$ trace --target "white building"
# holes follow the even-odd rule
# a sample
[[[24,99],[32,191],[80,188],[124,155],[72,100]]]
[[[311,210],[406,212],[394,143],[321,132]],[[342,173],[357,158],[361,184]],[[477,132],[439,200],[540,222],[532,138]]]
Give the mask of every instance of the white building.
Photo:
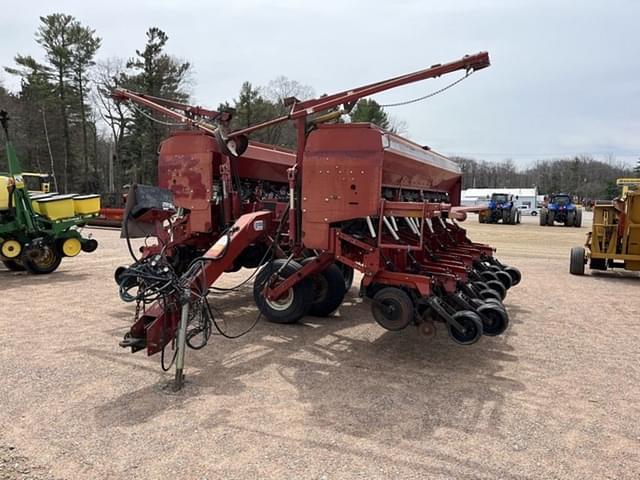
[[[462,190],[461,197],[461,205],[468,206],[483,205],[487,203],[493,193],[499,193],[510,194],[514,196],[514,201],[516,205],[525,205],[532,208],[537,207],[537,199],[538,195],[537,188],[473,188],[471,189]]]

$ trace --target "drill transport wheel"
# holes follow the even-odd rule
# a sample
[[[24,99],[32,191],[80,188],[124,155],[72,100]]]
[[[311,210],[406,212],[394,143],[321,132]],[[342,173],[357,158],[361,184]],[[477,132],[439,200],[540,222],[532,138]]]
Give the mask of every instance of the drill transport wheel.
[[[384,328],[391,331],[398,331],[407,327],[412,321],[414,317],[414,306],[412,301],[407,293],[400,289],[395,287],[385,287],[376,292],[373,298],[372,309],[373,316],[378,323]]]
[[[263,291],[265,286],[280,269],[279,277],[284,280],[303,267],[297,262],[292,260],[288,262],[284,259],[277,259],[263,267],[256,277],[253,288],[254,300],[260,311],[268,320],[274,323],[289,324],[299,321],[309,310],[312,304],[314,296],[312,279],[307,278],[292,286],[280,299],[270,300],[266,298]]]
[[[342,303],[346,292],[345,287],[345,280],[339,267],[335,264],[331,264],[322,271],[310,277],[313,285],[314,297],[308,314],[313,316],[322,317],[330,316]],[[316,260],[312,257],[306,259],[301,262],[303,266],[310,262]]]

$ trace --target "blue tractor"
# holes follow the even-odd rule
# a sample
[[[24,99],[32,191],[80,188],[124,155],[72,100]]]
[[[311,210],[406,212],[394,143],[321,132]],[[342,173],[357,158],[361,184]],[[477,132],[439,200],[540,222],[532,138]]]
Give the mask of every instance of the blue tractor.
[[[540,214],[540,225],[543,226],[547,225],[552,227],[556,222],[569,226],[581,227],[582,221],[582,210],[574,204],[570,195],[565,193],[553,193],[548,199],[546,203],[542,208]]]
[[[479,213],[479,223],[499,223],[501,220],[503,224],[519,224],[521,214],[519,210],[515,205],[513,195],[502,193],[493,193],[488,202],[487,208]]]

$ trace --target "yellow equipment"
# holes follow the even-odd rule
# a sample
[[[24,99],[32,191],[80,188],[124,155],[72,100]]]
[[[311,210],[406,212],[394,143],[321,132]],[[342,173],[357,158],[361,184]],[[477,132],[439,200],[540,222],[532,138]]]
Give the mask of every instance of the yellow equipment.
[[[9,189],[8,191],[9,183],[9,178],[6,176],[0,176],[0,211],[7,210],[9,209]]]
[[[62,248],[64,255],[68,257],[72,257],[76,256],[80,253],[82,248],[80,240],[76,238],[67,238],[62,244]]]
[[[51,220],[57,220],[74,217],[75,213],[73,195],[57,195],[38,200],[39,211]]]
[[[591,269],[600,270],[606,270],[610,268],[622,268],[633,271],[640,271],[640,178],[623,178],[617,180],[617,185],[622,187],[622,194],[610,203],[604,204],[596,204],[593,209],[593,218],[592,231],[587,234],[587,240],[584,247],[575,247],[571,248],[570,269],[570,274],[583,275],[587,261]]]
[[[77,195],[73,197],[75,214],[78,215],[87,215],[98,214],[100,211],[100,195],[96,194],[91,194],[87,195]]]

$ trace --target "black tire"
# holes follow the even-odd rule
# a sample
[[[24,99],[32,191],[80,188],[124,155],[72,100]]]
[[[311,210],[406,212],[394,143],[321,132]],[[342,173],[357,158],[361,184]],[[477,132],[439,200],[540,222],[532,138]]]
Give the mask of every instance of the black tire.
[[[511,277],[507,272],[500,270],[502,271],[495,272],[498,279],[503,285],[507,290],[512,287],[512,282]]]
[[[489,286],[483,281],[473,281],[475,282],[471,282],[471,285],[479,291],[486,289],[489,289]]]
[[[98,242],[94,239],[89,239],[83,242],[82,241],[81,247],[82,251],[87,252],[85,253],[90,253],[94,251],[98,248]]]
[[[447,328],[450,338],[455,342],[462,345],[469,345],[478,341],[482,335],[483,331],[482,321],[478,315],[471,311],[460,311],[453,314],[452,318],[462,325],[465,330],[464,331],[460,331],[447,321]]]
[[[38,248],[39,255],[36,256],[34,251],[25,252],[22,257],[22,262],[27,271],[33,274],[48,274],[54,272],[59,266],[62,260],[62,254],[52,245],[45,245]]]
[[[487,282],[488,287],[493,290],[497,292],[500,298],[500,300],[504,300],[506,296],[506,290],[503,284],[498,280],[491,280]]]
[[[499,280],[496,274],[496,272],[490,271],[483,271],[479,274],[483,281],[486,282],[493,280],[497,281]]]
[[[568,212],[566,215],[564,225],[568,227],[573,226],[574,226],[575,220],[575,212]]]
[[[476,310],[482,320],[483,332],[484,335],[495,336],[502,334],[507,328],[509,323],[509,319],[505,309],[498,306],[487,303]]]
[[[585,251],[584,247],[579,246],[571,248],[570,259],[570,273],[574,275],[584,275],[585,267]]]
[[[575,227],[580,228],[582,225],[582,209],[577,209],[576,212],[574,224]]]
[[[354,269],[351,267],[341,263],[335,263],[340,270],[342,274],[344,281],[345,293],[350,290],[353,284],[354,278]]]
[[[510,211],[506,210],[503,210],[502,213],[502,220],[503,224],[509,224],[511,216]]]
[[[504,271],[510,275],[512,282],[512,286],[515,286],[519,284],[522,278],[522,275],[519,269],[518,269],[514,267],[508,266],[504,268]]]
[[[24,266],[20,260],[3,260],[2,262],[8,270],[16,272],[22,271],[26,271]]]
[[[487,288],[480,291],[480,296],[483,300],[488,301],[492,299],[496,300],[500,302],[501,302],[501,299],[499,293],[494,290],[490,288]]]
[[[393,287],[384,287],[377,292],[373,297],[372,312],[376,322],[384,328],[391,331],[398,331],[404,329],[410,324],[414,317],[414,306],[412,301],[408,294],[399,288]]]
[[[533,210],[532,212],[531,210],[531,216],[535,217],[536,216],[538,215],[537,211]]]
[[[539,222],[540,226],[545,226],[547,225],[547,221],[548,213],[546,210],[542,210],[540,214]]]
[[[554,226],[555,216],[555,211],[549,211],[547,217],[547,225],[552,226]]]
[[[331,264],[321,272],[310,277],[312,281],[314,293],[314,297],[310,308],[308,312],[309,315],[320,317],[325,317],[329,316],[341,305],[346,293],[344,277],[339,267],[335,264]],[[303,266],[314,260],[314,256],[306,259],[301,262]]]
[[[263,288],[273,275],[280,270],[285,263],[287,263],[280,273],[280,277],[284,279],[294,274],[302,267],[298,262],[281,259],[277,259],[264,266],[256,277],[253,288],[254,300],[260,311],[268,320],[274,323],[289,324],[299,321],[309,310],[312,304],[314,296],[313,288],[313,284],[310,278],[307,278],[294,285],[285,295],[284,299],[280,299],[275,301],[270,301],[265,298],[262,292]]]

